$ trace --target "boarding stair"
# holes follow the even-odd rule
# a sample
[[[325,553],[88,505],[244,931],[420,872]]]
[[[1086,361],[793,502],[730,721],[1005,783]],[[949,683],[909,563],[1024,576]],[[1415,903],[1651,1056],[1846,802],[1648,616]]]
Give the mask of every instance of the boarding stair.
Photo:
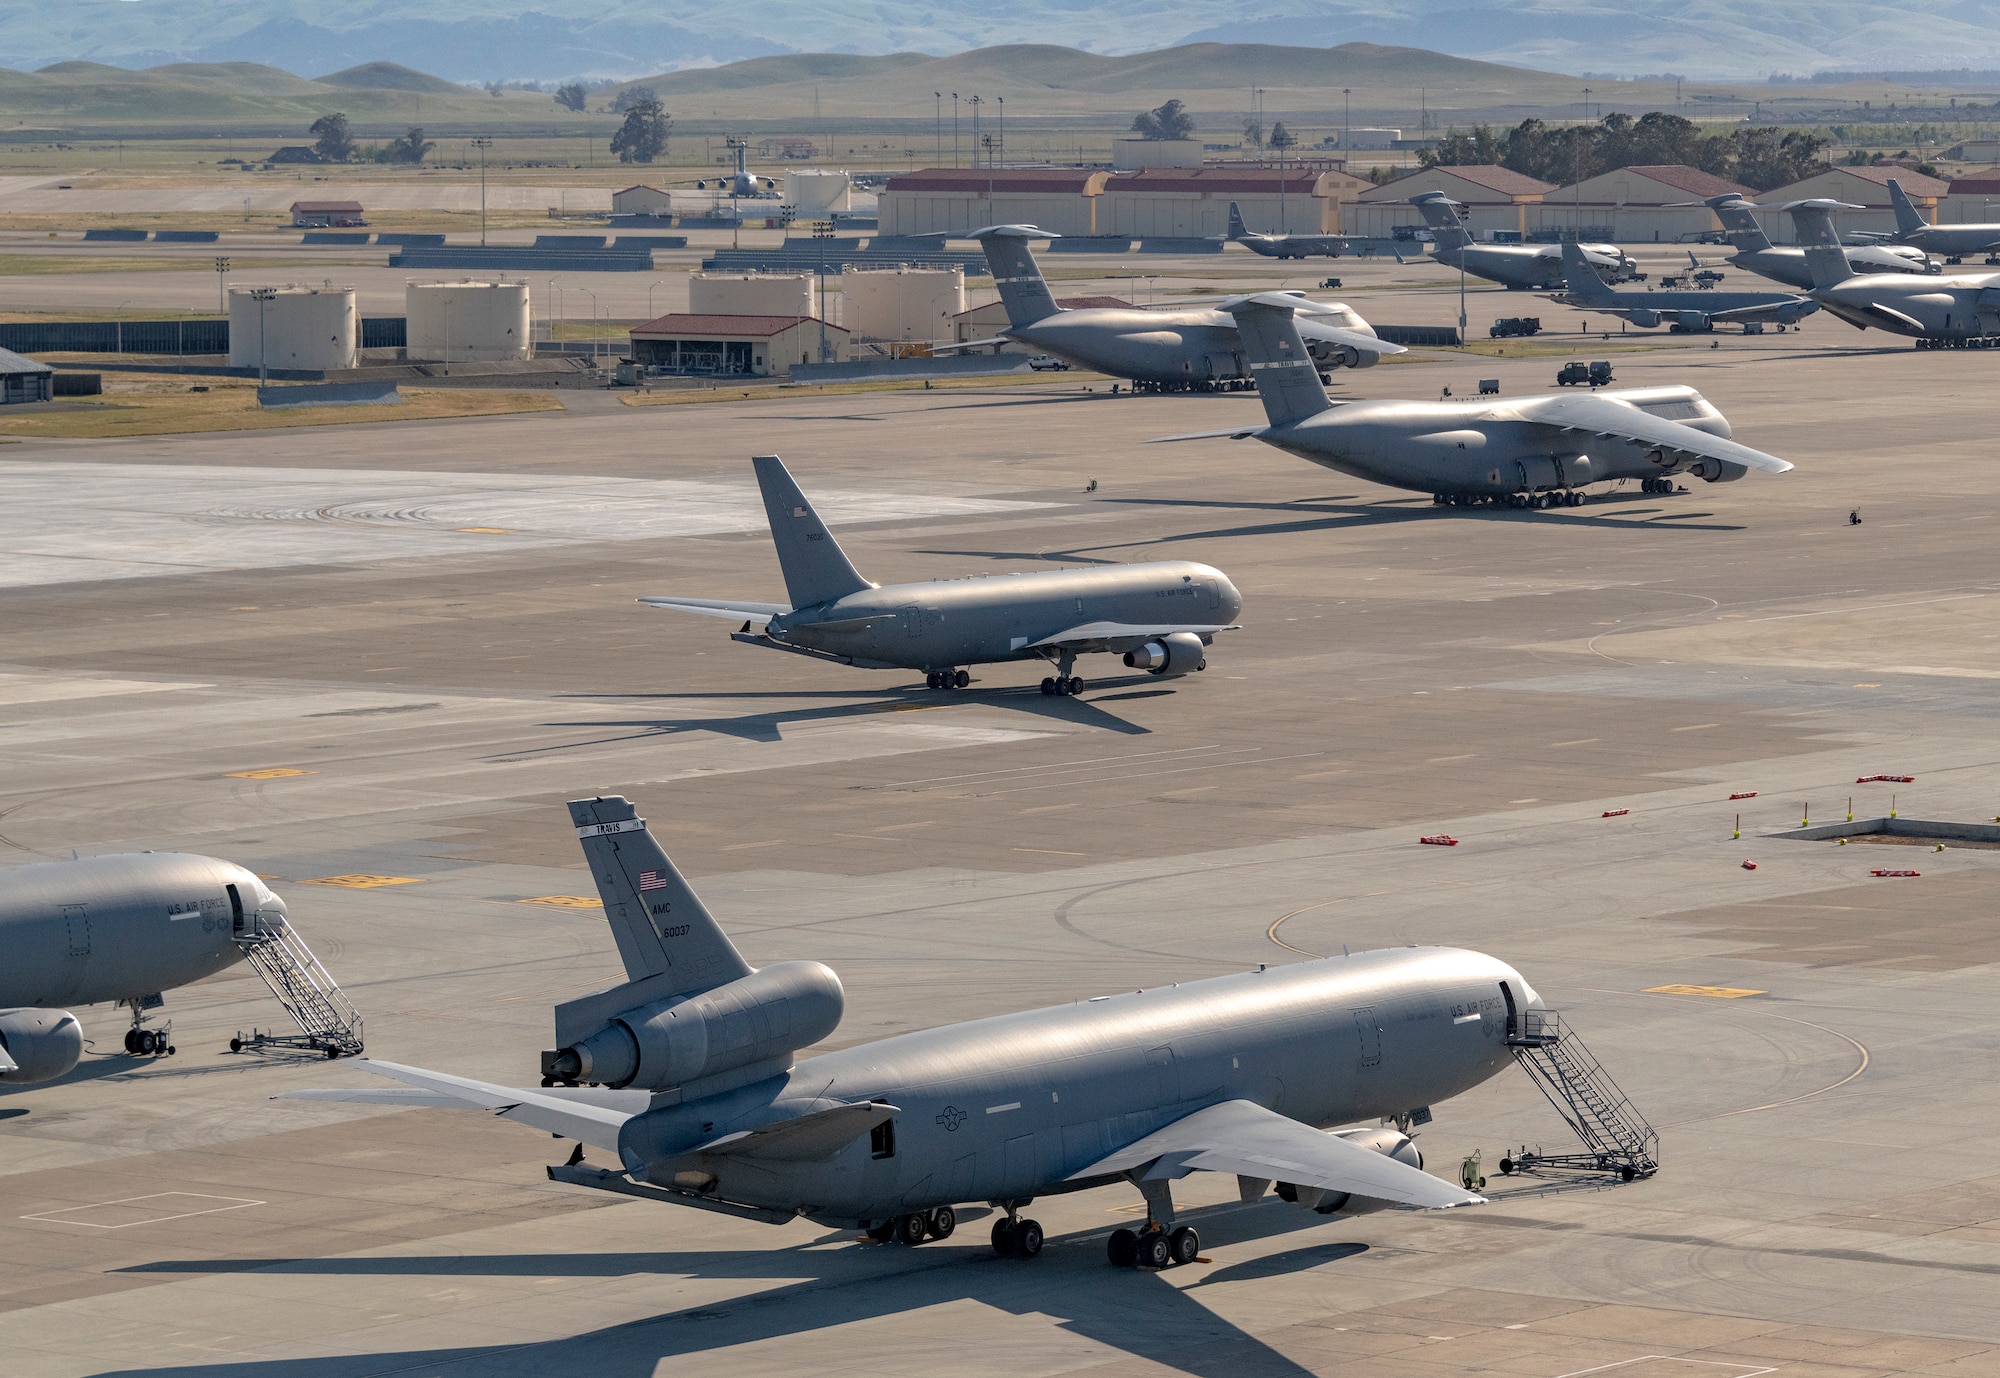
[[[254,925],[235,935],[235,941],[300,1031],[296,1035],[253,1029],[247,1037],[240,1032],[230,1042],[231,1052],[272,1048],[304,1049],[322,1053],[328,1058],[359,1055],[364,1051],[362,1019],[355,1007],[293,928],[282,920],[259,919]]]
[[[1575,1133],[1585,1151],[1554,1155],[1524,1148],[1501,1162],[1502,1171],[1543,1169],[1610,1172],[1627,1181],[1650,1176],[1658,1170],[1658,1135],[1556,1011],[1529,1009],[1510,1015],[1505,1042],[1517,1061]]]

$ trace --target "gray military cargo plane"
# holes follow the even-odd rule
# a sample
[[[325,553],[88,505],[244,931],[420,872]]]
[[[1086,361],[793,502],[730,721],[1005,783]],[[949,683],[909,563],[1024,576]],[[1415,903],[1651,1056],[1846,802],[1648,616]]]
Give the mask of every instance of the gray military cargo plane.
[[[1553,298],[1573,308],[1614,315],[1646,329],[1665,324],[1675,333],[1705,333],[1724,323],[1776,323],[1783,327],[1793,325],[1819,308],[1815,301],[1791,293],[1708,290],[1657,290],[1619,291],[1605,284],[1577,244],[1568,241],[1561,245],[1566,276],[1566,288]]]
[[[1857,274],[1833,226],[1832,211],[1856,208],[1832,200],[1812,199],[1788,204],[1816,282],[1809,295],[1834,315],[1861,329],[1875,328],[1916,338],[1917,348],[1990,348],[2000,343],[2000,272],[1943,274],[1933,277],[1875,273]]]
[[[1058,673],[1042,681],[1043,694],[1074,695],[1086,686],[1071,670],[1078,654],[1120,654],[1126,666],[1173,678],[1205,669],[1205,650],[1217,632],[1235,629],[1242,597],[1227,577],[1209,565],[1176,561],[941,580],[880,587],[861,577],[776,455],[753,459],[790,605],[654,595],[638,600],[656,607],[745,621],[731,639],[862,668],[925,670],[929,689],[967,688],[971,678],[963,666],[1014,661],[1052,662]]]
[[[1133,380],[1135,387],[1153,390],[1233,390],[1252,386],[1234,323],[1227,314],[1207,307],[1152,311],[1133,308],[1059,309],[1027,244],[1030,239],[1058,237],[1028,225],[1001,225],[974,231],[970,237],[981,243],[1010,322],[999,338],[951,346],[937,352],[964,351],[1016,341],[1094,371]],[[1368,367],[1405,349],[1377,339],[1369,324],[1344,304],[1309,302],[1300,295],[1301,331],[1321,369]]]
[[[198,855],[140,852],[24,865],[0,869],[0,1007],[0,1033],[0,1084],[34,1083],[60,1077],[74,1067],[82,1053],[82,1027],[65,1005],[117,1002],[134,1010],[125,1051],[140,1055],[171,1054],[170,1032],[145,1028],[144,1017],[164,991],[192,983],[244,960],[238,936],[284,924],[286,906],[255,874],[230,862]]]
[[[1348,239],[1336,234],[1282,233],[1256,233],[1246,228],[1237,203],[1232,201],[1229,206],[1228,232],[1225,238],[1226,242],[1239,243],[1261,256],[1285,259],[1313,256],[1338,257],[1347,249]]]
[[[1505,286],[1510,290],[1544,290],[1562,287],[1566,276],[1559,245],[1476,245],[1461,216],[1464,205],[1435,190],[1410,198],[1408,203],[1419,209],[1434,238],[1433,260]],[[1584,256],[1614,283],[1640,277],[1637,263],[1612,244],[1583,244]]]
[[[1315,377],[1295,331],[1288,297],[1265,293],[1223,303],[1236,316],[1251,354],[1268,424],[1166,437],[1167,442],[1218,437],[1257,439],[1325,467],[1393,487],[1430,492],[1439,505],[1545,507],[1582,504],[1586,484],[1638,478],[1644,492],[1671,492],[1675,473],[1713,482],[1740,479],[1750,468],[1775,473],[1794,467],[1785,461],[1731,441],[1727,419],[1692,387],[1668,386],[1606,390],[1586,396],[1550,395],[1509,400],[1333,402]]]
[[[1987,264],[2000,264],[2000,223],[1968,223],[1949,225],[1933,225],[1926,221],[1897,180],[1891,177],[1887,183],[1898,224],[1898,232],[1883,245],[1910,246],[1919,252],[1939,254],[1955,265],[1966,255],[1985,254]],[[1849,249],[1849,259],[1858,262],[1854,249]]]
[[[1803,247],[1773,245],[1754,215],[1757,206],[1735,193],[1726,193],[1703,201],[1717,215],[1735,252],[1726,259],[1730,264],[1794,287],[1810,288],[1814,285]],[[1860,271],[1892,273],[1933,274],[1941,270],[1918,249],[1889,244],[1851,245],[1847,252]]]
[[[1194,1170],[1237,1174],[1245,1202],[1269,1191],[1323,1215],[1480,1204],[1483,1198],[1428,1174],[1405,1132],[1371,1127],[1326,1131],[1325,1126],[1427,1120],[1430,1106],[1487,1081],[1510,1063],[1507,1041],[1542,1001],[1515,969],[1477,951],[1411,947],[1291,964],[949,1025],[796,1060],[796,1052],[830,1036],[844,1012],[840,978],[819,962],[789,961],[751,969],[624,799],[606,796],[568,804],[629,979],[558,1006],[541,1089],[511,1088],[388,1062],[360,1064],[407,1086],[381,1090],[300,1090],[291,1098],[479,1108],[617,1154],[618,1170],[571,1162],[547,1169],[551,1179],[773,1223],[801,1218],[908,1244],[952,1234],[959,1204],[987,1201],[1007,1212],[991,1230],[999,1254],[1033,1257],[1044,1243],[1040,1224],[1019,1214],[1034,1198],[1127,1181],[1141,1192],[1148,1212],[1143,1229],[1113,1231],[1107,1249],[1117,1265],[1187,1263],[1200,1252],[1194,1229],[1176,1225],[1170,1183]]]

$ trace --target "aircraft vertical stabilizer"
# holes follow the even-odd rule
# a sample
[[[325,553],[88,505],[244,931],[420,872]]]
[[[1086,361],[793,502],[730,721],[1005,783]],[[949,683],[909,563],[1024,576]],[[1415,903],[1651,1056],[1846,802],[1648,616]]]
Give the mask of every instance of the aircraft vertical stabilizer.
[[[1011,326],[1026,326],[1056,314],[1059,310],[1028,245],[1029,239],[1057,237],[1030,225],[999,225],[973,231],[969,236],[981,244]]]
[[[1896,217],[1898,233],[1904,234],[1929,227],[1928,223],[1895,178],[1889,178],[1887,185]]]
[[[1232,241],[1241,239],[1248,233],[1237,202],[1233,201],[1229,205],[1229,214],[1227,238]]]
[[[1809,200],[1789,204],[1785,208],[1793,216],[1797,240],[1806,247],[1804,256],[1816,290],[1832,287],[1856,275],[1831,220],[1831,210],[1843,207],[1841,203],[1824,200]]]
[[[1262,294],[1222,303],[1235,319],[1268,420],[1274,426],[1299,421],[1329,409],[1332,405],[1319,378],[1318,365],[1310,355],[1293,319],[1296,299],[1276,294]]]
[[[1771,248],[1771,241],[1755,217],[1752,203],[1734,192],[1707,199],[1706,203],[1716,215],[1733,247],[1740,252],[1755,252]]]
[[[568,802],[568,808],[631,983],[663,977],[648,988],[652,999],[701,992],[746,976],[752,971],[624,797],[612,796]]]
[[[812,507],[778,456],[755,456],[753,463],[765,504],[776,551],[793,607],[803,609],[873,587],[854,567]]]
[[[1441,192],[1428,192],[1411,198],[1410,203],[1418,209],[1432,233],[1437,250],[1446,252],[1470,246],[1473,241],[1459,215],[1461,203],[1456,202]]]
[[[1600,274],[1591,264],[1576,241],[1565,239],[1562,243],[1563,262],[1565,273],[1565,295],[1575,303],[1587,305],[1615,305],[1618,294],[1606,284]]]

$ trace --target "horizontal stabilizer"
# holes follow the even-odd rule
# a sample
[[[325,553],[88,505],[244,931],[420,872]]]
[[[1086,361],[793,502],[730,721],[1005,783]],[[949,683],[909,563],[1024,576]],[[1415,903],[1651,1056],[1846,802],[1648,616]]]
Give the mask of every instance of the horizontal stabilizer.
[[[362,1059],[355,1065],[374,1074],[406,1083],[420,1094],[413,1097],[390,1092],[318,1092],[310,1090],[284,1093],[277,1098],[327,1100],[404,1105],[472,1107],[499,1112],[500,1116],[557,1135],[615,1152],[622,1124],[644,1110],[647,1093],[623,1093],[621,1100],[606,1104],[606,1093],[595,1090],[587,1101],[564,1088],[533,1090],[506,1087],[374,1059]]]
[[[880,1102],[846,1104],[724,1136],[702,1145],[693,1152],[776,1161],[825,1161],[858,1138],[900,1113],[899,1107]]]
[[[1073,1174],[1070,1181],[1136,1172],[1141,1180],[1177,1177],[1190,1169],[1284,1182],[1429,1210],[1481,1204],[1486,1200],[1412,1166],[1364,1148],[1247,1101],[1235,1100],[1202,1109]]]
[[[1657,447],[1665,452],[1716,459],[1769,473],[1783,473],[1795,467],[1790,462],[1681,423],[1653,416],[1642,410],[1605,397],[1573,396],[1554,398],[1524,411],[1522,419],[1534,423]]]
[[[668,596],[647,596],[635,600],[643,604],[721,618],[734,621],[746,618],[755,621],[767,621],[773,617],[790,613],[793,609],[786,605],[748,601],[683,598]]]
[[[1031,648],[1071,646],[1118,640],[1141,640],[1183,632],[1204,635],[1240,628],[1240,624],[1128,624],[1105,621],[1098,621],[1077,626],[1030,644]]]
[[[1269,424],[1257,424],[1249,426],[1180,434],[1153,438],[1145,443],[1165,443],[1212,438],[1224,438],[1238,440],[1260,436],[1270,429]]]

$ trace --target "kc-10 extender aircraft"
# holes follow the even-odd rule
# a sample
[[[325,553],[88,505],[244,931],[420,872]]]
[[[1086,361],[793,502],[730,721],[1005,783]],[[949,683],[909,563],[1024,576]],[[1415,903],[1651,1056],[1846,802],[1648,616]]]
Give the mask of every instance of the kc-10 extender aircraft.
[[[1010,323],[998,338],[946,347],[936,352],[962,352],[1014,341],[1056,355],[1076,365],[1154,389],[1231,390],[1253,386],[1235,323],[1226,313],[1204,306],[1170,310],[1127,308],[1059,309],[1028,246],[1028,240],[1060,237],[1048,231],[1018,224],[987,227],[970,233],[982,246]],[[1383,357],[1406,352],[1404,348],[1378,339],[1367,322],[1343,303],[1315,303],[1299,294],[1300,328],[1320,369],[1371,367]]]
[[[170,1031],[147,1029],[143,1020],[162,992],[200,980],[245,959],[238,937],[273,930],[285,924],[285,905],[254,873],[227,861],[191,854],[137,852],[0,868],[0,1007],[0,1033],[0,1084],[27,1084],[59,1078],[76,1065],[84,1047],[80,1023],[64,1006],[116,1002],[133,1007],[132,1023],[125,1036],[125,1051],[138,1055],[171,1054]]]
[[[1251,232],[1246,228],[1237,202],[1232,201],[1229,206],[1228,232],[1225,238],[1226,242],[1239,243],[1261,256],[1284,259],[1314,256],[1337,257],[1346,250],[1348,239],[1337,234],[1284,232],[1268,233]]]
[[[1201,1246],[1192,1226],[1176,1226],[1170,1182],[1195,1170],[1237,1174],[1246,1203],[1269,1191],[1324,1215],[1481,1204],[1482,1198],[1425,1172],[1410,1138],[1394,1129],[1322,1127],[1427,1119],[1429,1107],[1486,1081],[1510,1064],[1507,1041],[1542,1001],[1512,966],[1472,950],[1410,947],[1295,963],[938,1027],[795,1061],[795,1052],[831,1035],[844,1012],[840,978],[817,961],[748,966],[623,797],[597,797],[568,804],[629,979],[555,1007],[555,1050],[543,1054],[543,1088],[512,1088],[397,1064],[364,1060],[364,1068],[408,1085],[390,1090],[294,1090],[290,1098],[480,1108],[579,1143],[568,1164],[548,1167],[550,1179],[777,1224],[800,1218],[912,1244],[953,1233],[957,1205],[986,1201],[1007,1211],[991,1232],[1001,1255],[1034,1256],[1044,1243],[1040,1224],[1019,1214],[1033,1198],[1128,1181],[1145,1197],[1145,1227],[1113,1231],[1107,1249],[1116,1265],[1192,1262]],[[615,1153],[617,1170],[583,1164],[583,1144]]]
[[[1053,662],[1058,673],[1042,681],[1042,693],[1063,696],[1083,692],[1084,680],[1071,673],[1076,656],[1088,653],[1118,653],[1126,666],[1173,678],[1205,669],[1205,649],[1217,632],[1235,629],[1242,597],[1224,573],[1204,564],[1180,561],[982,576],[878,587],[860,576],[776,455],[752,459],[791,604],[662,596],[641,598],[649,606],[745,621],[731,639],[862,668],[924,670],[929,689],[967,688],[969,665],[1016,661]]]
[[[1513,399],[1483,398],[1460,401],[1331,401],[1313,371],[1291,322],[1290,299],[1262,293],[1223,303],[1237,318],[1252,356],[1268,424],[1164,437],[1160,441],[1254,438],[1328,468],[1393,487],[1431,492],[1437,504],[1540,507],[1582,504],[1585,484],[1608,480],[1639,479],[1645,492],[1671,492],[1675,473],[1714,482],[1740,479],[1750,468],[1775,473],[1791,470],[1791,463],[1731,441],[1728,421],[1691,386],[1662,386],[1608,390],[1586,396],[1550,395]]]
[[[1434,238],[1433,261],[1506,286],[1510,290],[1546,290],[1562,287],[1566,277],[1559,245],[1476,244],[1461,217],[1464,205],[1435,190],[1408,199],[1425,220]],[[1582,244],[1586,258],[1614,283],[1640,277],[1637,263],[1613,244]]]

